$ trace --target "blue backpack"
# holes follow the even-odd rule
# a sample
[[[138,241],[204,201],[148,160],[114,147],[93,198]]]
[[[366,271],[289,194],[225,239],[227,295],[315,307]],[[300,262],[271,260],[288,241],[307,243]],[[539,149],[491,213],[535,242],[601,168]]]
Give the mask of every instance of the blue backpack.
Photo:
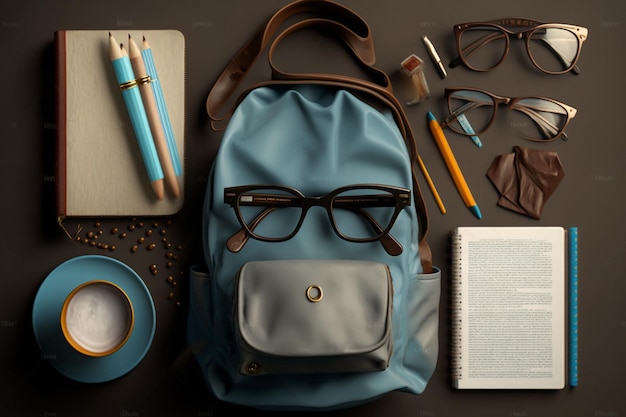
[[[415,140],[402,107],[393,95],[387,75],[373,67],[374,51],[367,24],[351,10],[327,0],[300,0],[283,7],[230,62],[208,96],[207,109],[213,121],[259,54],[268,46],[273,79],[244,92],[231,112],[211,171],[203,212],[203,239],[206,268],[192,268],[188,341],[209,387],[219,400],[262,409],[330,409],[354,406],[394,391],[422,393],[434,371],[438,354],[438,318],[440,291],[440,270],[432,265],[426,239],[427,215],[414,170],[417,154]],[[272,62],[273,49],[284,37],[303,28],[313,28],[334,35],[347,44],[374,81],[329,74],[290,74],[279,71]],[[277,29],[284,20],[304,12],[308,15],[276,35]]]

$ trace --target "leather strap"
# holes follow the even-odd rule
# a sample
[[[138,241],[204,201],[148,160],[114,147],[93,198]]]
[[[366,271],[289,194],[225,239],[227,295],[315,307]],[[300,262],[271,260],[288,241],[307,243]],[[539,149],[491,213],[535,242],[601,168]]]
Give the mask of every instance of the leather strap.
[[[394,95],[390,80],[386,73],[374,67],[375,59],[374,45],[370,30],[367,24],[362,18],[346,7],[328,0],[298,0],[280,9],[237,53],[225,68],[208,95],[206,106],[208,114],[212,121],[212,128],[216,129],[215,122],[227,120],[234,110],[236,104],[223,115],[219,115],[259,55],[269,46],[268,59],[272,72],[272,81],[254,85],[243,93],[240,99],[252,89],[265,85],[288,84],[318,84],[347,89],[364,94],[378,101],[390,109],[404,139],[411,159],[414,190],[414,199],[420,227],[419,245],[423,269],[426,274],[432,272],[432,256],[425,238],[428,231],[428,218],[426,206],[416,177],[417,147],[413,132],[402,106]],[[291,34],[302,29],[315,29],[339,38],[351,51],[356,61],[367,73],[371,81],[345,75],[318,73],[289,73],[281,71],[274,63],[273,55],[278,44]],[[279,33],[279,28],[288,18],[301,13],[313,14],[291,24]]]
[[[369,27],[362,18],[346,7],[328,0],[297,0],[278,10],[235,55],[227,65],[209,93],[206,105],[208,114],[212,120],[217,121],[227,119],[232,111],[222,116],[218,115],[241,82],[253,64],[273,39],[282,24],[291,17],[300,14],[307,13],[339,22],[352,32],[347,40],[348,46],[360,60],[370,65],[374,65],[375,59],[374,46]]]

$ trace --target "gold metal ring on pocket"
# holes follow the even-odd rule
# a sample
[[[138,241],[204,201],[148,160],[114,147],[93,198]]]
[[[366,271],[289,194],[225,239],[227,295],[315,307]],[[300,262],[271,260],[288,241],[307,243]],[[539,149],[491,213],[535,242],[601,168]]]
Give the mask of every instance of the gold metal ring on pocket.
[[[318,302],[322,300],[323,296],[323,291],[321,287],[317,285],[311,285],[307,288],[306,293],[307,299],[312,302]]]

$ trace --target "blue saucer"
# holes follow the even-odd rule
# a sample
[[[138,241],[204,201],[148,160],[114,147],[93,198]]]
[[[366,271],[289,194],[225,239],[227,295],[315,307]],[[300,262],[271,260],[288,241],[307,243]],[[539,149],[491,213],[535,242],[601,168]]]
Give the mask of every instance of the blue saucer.
[[[143,359],[152,342],[156,326],[156,314],[152,298],[142,279],[128,266],[113,258],[97,255],[86,255],[70,259],[56,267],[46,278],[41,285],[34,300],[32,321],[36,339],[42,352],[42,357],[48,359],[52,366],[67,377],[80,382],[95,383],[108,381],[119,377],[129,372]],[[112,354],[104,357],[91,357],[81,354],[70,346],[63,336],[60,321],[62,306],[66,298],[73,289],[85,282],[98,279],[113,282],[124,290],[132,302],[135,314],[135,324],[131,336],[121,348]]]

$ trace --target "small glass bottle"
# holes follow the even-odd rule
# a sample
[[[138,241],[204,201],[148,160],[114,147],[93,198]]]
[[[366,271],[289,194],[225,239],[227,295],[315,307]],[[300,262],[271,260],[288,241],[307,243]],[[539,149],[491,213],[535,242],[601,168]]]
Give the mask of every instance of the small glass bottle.
[[[424,61],[415,55],[413,54],[401,62],[401,72],[410,79],[410,87],[409,98],[406,105],[413,105],[421,102],[427,99],[430,93],[424,72]]]

